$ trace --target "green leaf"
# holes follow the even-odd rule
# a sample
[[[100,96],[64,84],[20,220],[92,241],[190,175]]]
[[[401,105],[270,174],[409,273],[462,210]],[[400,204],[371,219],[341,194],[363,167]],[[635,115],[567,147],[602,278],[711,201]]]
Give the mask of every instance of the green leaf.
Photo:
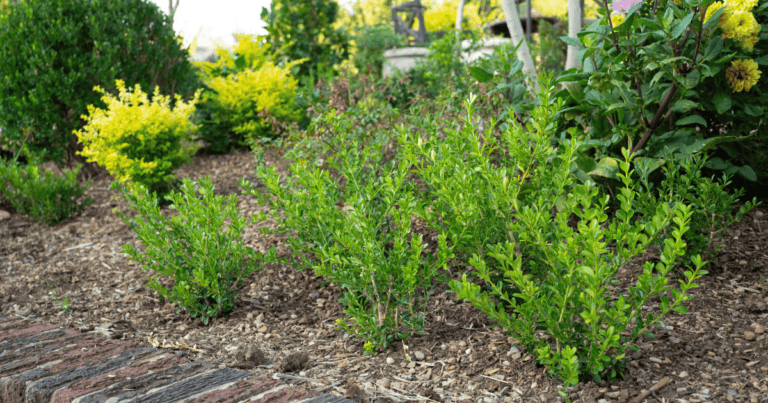
[[[587,79],[593,75],[590,73],[572,73],[570,74],[565,74],[557,77],[555,80],[556,83],[568,82],[577,81],[584,79]]]
[[[656,22],[652,20],[645,18],[640,18],[639,21],[640,25],[648,28],[652,30],[658,30],[662,29],[662,26]]]
[[[768,55],[766,55],[759,58],[753,60],[760,65],[768,65]]]
[[[715,158],[710,158],[705,164],[705,166],[711,169],[718,170],[723,170],[727,168],[731,165],[730,163],[725,161],[718,157],[713,157]]]
[[[569,37],[570,36],[561,36],[560,39],[568,45],[570,46],[581,47],[582,45],[580,41],[578,39]]]
[[[719,114],[724,114],[731,110],[732,104],[732,99],[726,93],[719,92],[714,95],[713,101],[715,105],[716,109]]]
[[[676,26],[671,30],[670,35],[672,40],[677,40],[685,31],[685,30],[690,24],[695,14],[696,13],[690,13],[682,19],[676,22]]]
[[[478,66],[471,66],[470,69],[470,73],[478,82],[485,83],[493,78],[493,74]]]
[[[687,113],[701,105],[696,102],[689,100],[681,99],[676,102],[674,106],[671,110],[674,112],[678,112]]]
[[[700,124],[706,127],[708,125],[707,124],[703,117],[696,115],[691,115],[678,120],[675,124],[679,126],[691,124]]]
[[[692,89],[696,87],[699,83],[700,82],[701,74],[699,70],[695,70],[690,73],[683,79],[681,80],[684,86],[688,89]]]
[[[634,160],[635,167],[643,177],[647,177],[654,171],[663,165],[664,161],[660,159],[644,157],[636,157]]]
[[[711,60],[718,56],[721,52],[723,48],[723,40],[719,35],[710,40],[704,52],[704,56],[705,60]]]
[[[650,83],[651,88],[652,87],[667,73],[663,70],[657,72],[654,76]]]
[[[589,172],[590,175],[595,175],[613,179],[617,179],[617,174],[620,170],[618,162],[616,159],[609,157],[605,157],[597,164],[596,168]]]
[[[763,115],[763,108],[757,105],[749,104],[745,104],[743,107],[744,112],[749,115],[751,116],[758,117],[762,117]]]
[[[738,172],[741,176],[750,181],[755,182],[756,182],[758,178],[754,170],[749,166],[745,165],[745,166],[740,167]]]

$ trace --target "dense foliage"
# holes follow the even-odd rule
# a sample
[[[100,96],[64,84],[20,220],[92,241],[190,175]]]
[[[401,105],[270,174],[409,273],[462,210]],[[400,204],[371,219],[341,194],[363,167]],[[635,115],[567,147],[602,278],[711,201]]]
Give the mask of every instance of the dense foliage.
[[[238,198],[234,195],[226,198],[214,194],[210,178],[206,177],[197,183],[185,178],[181,186],[181,192],[171,192],[167,199],[172,202],[170,209],[177,210],[180,214],[170,219],[162,214],[157,200],[142,186],[120,187],[122,195],[140,215],[134,219],[129,218],[121,211],[120,216],[125,223],[133,229],[146,248],[145,253],[130,245],[124,245],[122,252],[131,255],[130,259],[142,263],[142,270],[154,270],[154,275],[149,277],[148,287],[158,292],[160,298],[178,305],[177,312],[184,310],[188,316],[199,319],[205,324],[231,311],[243,284],[242,280],[262,267],[264,263],[274,260],[275,250],[271,249],[266,256],[242,244],[241,233],[249,222],[247,218],[241,217],[237,209]],[[174,285],[166,287],[157,279],[162,276],[167,276],[174,280]]]
[[[82,198],[91,181],[82,186],[77,180],[77,176],[81,168],[80,164],[74,170],[66,170],[61,176],[55,174],[50,170],[44,170],[44,175],[41,175],[40,161],[33,156],[29,164],[24,167],[15,160],[8,161],[0,157],[0,200],[7,200],[14,208],[17,214],[28,216],[34,220],[50,226],[58,224],[69,217],[78,215],[95,201],[89,196]]]
[[[177,94],[176,106],[171,109],[169,97],[162,96],[156,86],[151,102],[137,83],[132,91],[127,91],[123,82],[119,80],[115,83],[119,93],[117,98],[97,86],[95,90],[104,94],[102,100],[107,106],[106,110],[88,105],[89,114],[84,116],[87,123],[84,128],[76,133],[84,148],[80,154],[86,157],[89,162],[96,162],[103,167],[120,182],[131,182],[140,184],[148,188],[151,192],[166,193],[175,185],[175,169],[188,162],[198,149],[197,145],[191,143],[192,138],[191,133],[196,127],[189,120],[200,94],[199,90],[189,103],[184,103]]]
[[[159,86],[162,95],[178,94],[184,97],[190,96],[199,87],[199,81],[168,19],[157,6],[145,0],[26,0],[11,8],[7,15],[0,15],[0,118],[2,146],[16,151],[26,139],[31,151],[43,155],[44,161],[73,161],[80,147],[73,132],[82,128],[84,122],[80,117],[86,113],[88,104],[101,105],[99,95],[92,89],[97,85],[109,92],[115,91],[114,81],[119,78],[130,85],[139,84],[147,88]]]
[[[334,0],[329,1],[319,0],[273,0],[270,9],[262,8],[261,18],[266,24],[267,35],[265,37],[278,58],[283,58],[289,61],[305,60],[299,65],[298,77],[313,85],[317,78],[333,73],[333,67],[349,57],[349,41],[348,34],[344,28],[333,28],[339,11],[339,4]]]

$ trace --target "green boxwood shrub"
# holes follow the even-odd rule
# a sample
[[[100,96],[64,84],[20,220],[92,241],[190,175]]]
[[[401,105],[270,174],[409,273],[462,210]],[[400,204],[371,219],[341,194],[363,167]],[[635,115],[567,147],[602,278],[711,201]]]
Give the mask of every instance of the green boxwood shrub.
[[[10,204],[15,209],[17,214],[25,215],[38,222],[51,226],[56,225],[71,216],[78,215],[88,206],[95,201],[89,196],[78,202],[92,182],[81,185],[76,178],[82,166],[78,165],[75,170],[66,170],[62,176],[56,175],[50,170],[45,170],[43,176],[39,167],[39,158],[30,155],[30,163],[25,166],[19,163],[17,159],[7,160],[0,158],[0,204]]]
[[[145,0],[27,0],[9,9],[8,13],[0,16],[0,125],[3,129],[0,144],[15,151],[25,139],[32,152],[43,154],[44,161],[67,162],[77,160],[76,153],[80,148],[73,132],[84,126],[81,116],[86,114],[88,104],[102,105],[99,94],[93,91],[94,86],[99,86],[109,92],[114,92],[116,79],[121,79],[130,86],[138,84],[145,88],[159,87],[163,95],[179,94],[186,98],[199,87],[199,80],[167,16],[155,5]]]

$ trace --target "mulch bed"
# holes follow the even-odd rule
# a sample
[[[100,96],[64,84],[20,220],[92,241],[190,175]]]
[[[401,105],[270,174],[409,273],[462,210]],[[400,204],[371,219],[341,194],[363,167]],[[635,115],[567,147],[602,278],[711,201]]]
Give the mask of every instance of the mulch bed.
[[[106,175],[96,178],[87,193],[97,201],[82,214],[51,228],[14,213],[0,222],[0,311],[13,315],[42,317],[50,323],[170,348],[186,358],[249,369],[257,374],[276,375],[319,390],[327,391],[362,401],[409,401],[540,402],[565,401],[557,395],[559,381],[547,377],[544,368],[534,365],[535,360],[476,309],[439,287],[430,301],[426,334],[409,338],[406,342],[412,361],[407,360],[402,346],[375,356],[364,356],[362,342],[336,329],[335,320],[343,316],[339,289],[308,271],[297,272],[290,266],[274,265],[250,276],[234,312],[206,327],[157,299],[156,293],[145,287],[147,274],[120,252],[122,244],[140,244],[131,230],[111,211],[116,207],[127,211],[127,206],[109,186],[113,178]],[[665,319],[665,327],[654,330],[656,337],[639,339],[640,352],[632,353],[625,380],[609,383],[581,382],[571,394],[572,402],[698,402],[711,401],[768,402],[768,360],[765,329],[768,325],[768,295],[761,279],[768,276],[768,215],[762,206],[728,230],[718,257],[710,263],[686,315],[675,314]],[[196,178],[210,174],[218,195],[239,194],[238,180],[243,176],[255,183],[254,158],[246,151],[227,155],[198,155],[193,164],[177,170],[180,177]],[[271,220],[248,228],[243,242],[261,252],[276,245],[283,256],[287,251],[284,235],[261,236],[258,226],[276,226]],[[240,196],[239,208],[245,216],[264,210],[252,196]],[[626,266],[617,277],[623,288],[636,276],[643,259]],[[68,297],[72,312],[61,310],[55,301]],[[642,258],[654,259],[650,252]]]

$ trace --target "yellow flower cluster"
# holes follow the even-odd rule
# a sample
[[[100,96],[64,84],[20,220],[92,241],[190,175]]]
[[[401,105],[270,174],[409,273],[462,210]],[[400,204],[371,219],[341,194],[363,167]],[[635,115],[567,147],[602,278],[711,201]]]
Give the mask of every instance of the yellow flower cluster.
[[[718,22],[717,27],[723,29],[723,39],[732,39],[738,42],[744,51],[748,52],[752,52],[755,44],[758,40],[758,34],[761,28],[751,11],[757,5],[757,0],[726,0],[724,3],[719,1],[713,2],[707,10],[705,17],[705,21],[725,6],[725,10],[721,15]]]
[[[756,84],[761,75],[761,73],[756,62],[750,59],[739,59],[732,61],[731,66],[726,71],[726,77],[735,92],[748,91]]]

